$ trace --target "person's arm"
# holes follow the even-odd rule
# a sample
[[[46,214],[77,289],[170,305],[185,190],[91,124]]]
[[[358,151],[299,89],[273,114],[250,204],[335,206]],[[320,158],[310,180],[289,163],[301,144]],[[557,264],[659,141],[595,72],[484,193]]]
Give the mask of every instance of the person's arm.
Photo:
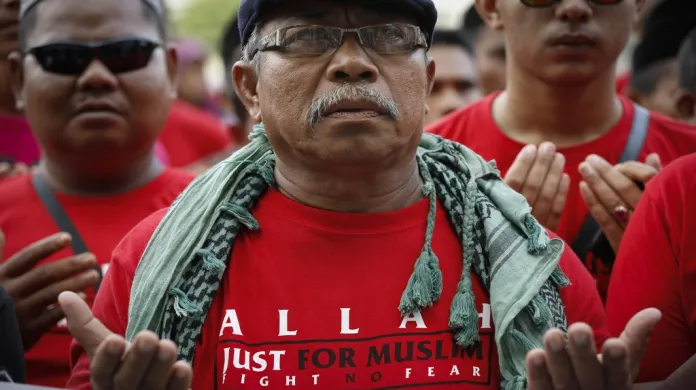
[[[694,355],[664,381],[660,382],[644,383],[635,385],[633,390],[682,390],[692,388],[696,382],[696,355]]]
[[[613,336],[618,336],[633,315],[646,307],[655,307],[664,314],[652,334],[643,360],[638,378],[638,382],[653,382],[663,380],[669,376],[695,353],[690,327],[685,312],[684,300],[680,288],[680,261],[672,237],[680,237],[678,222],[683,216],[671,219],[671,213],[681,213],[682,208],[678,207],[679,189],[671,187],[676,183],[672,176],[658,176],[655,182],[648,186],[642,200],[632,216],[614,265],[610,284],[606,310],[609,329]],[[665,201],[670,196],[669,208]]]

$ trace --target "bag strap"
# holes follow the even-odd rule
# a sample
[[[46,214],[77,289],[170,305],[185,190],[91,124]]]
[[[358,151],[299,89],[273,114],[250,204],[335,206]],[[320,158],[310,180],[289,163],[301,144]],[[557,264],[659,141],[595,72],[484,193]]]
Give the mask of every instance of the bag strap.
[[[650,118],[648,110],[639,105],[634,104],[634,116],[632,125],[629,136],[619,161],[621,163],[628,161],[633,161],[637,159],[643,146],[647,133]],[[603,234],[600,226],[590,213],[582,226],[576,239],[571,246],[573,250],[583,262],[586,256],[593,248],[593,246]]]
[[[53,191],[41,174],[37,172],[32,175],[32,184],[40,199],[57,225],[60,231],[65,232],[70,234],[72,238],[70,246],[75,255],[90,252],[79,233],[55,195]],[[95,265],[94,269],[99,273],[99,280],[94,289],[98,289],[102,276],[101,267]]]

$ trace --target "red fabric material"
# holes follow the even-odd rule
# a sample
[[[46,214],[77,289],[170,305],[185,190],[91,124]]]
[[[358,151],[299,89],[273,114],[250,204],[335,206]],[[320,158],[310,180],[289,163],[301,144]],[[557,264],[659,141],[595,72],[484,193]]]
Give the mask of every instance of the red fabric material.
[[[664,315],[651,335],[638,380],[647,382],[662,381],[696,353],[696,241],[693,236],[696,231],[696,178],[693,173],[696,163],[696,155],[690,155],[674,162],[649,183],[624,237],[616,262],[610,286],[607,305],[608,324],[612,333],[618,336],[630,318],[644,308],[653,307],[660,309]]]
[[[398,211],[371,215],[341,213],[315,209],[294,202],[272,189],[258,203],[253,212],[261,227],[260,232],[245,232],[238,238],[222,285],[207,316],[194,365],[194,389],[261,389],[264,383],[270,388],[284,388],[293,381],[296,388],[311,389],[399,387],[424,385],[431,389],[458,382],[461,389],[499,389],[499,370],[487,296],[477,278],[473,279],[477,309],[482,315],[479,321],[481,344],[466,351],[454,351],[448,324],[450,305],[462,268],[462,248],[442,209],[439,205],[432,246],[443,271],[444,287],[441,300],[417,317],[404,323],[397,309],[401,295],[423,243],[428,207],[427,200]],[[95,303],[94,314],[116,333],[124,334],[127,324],[129,294],[138,261],[152,233],[165,214],[164,209],[143,222],[115,250],[111,269]],[[560,264],[574,284],[561,291],[569,322],[586,321],[594,328],[598,342],[603,342],[608,336],[602,305],[590,276],[570,250],[565,250]],[[69,388],[90,389],[88,359],[74,343],[71,356],[75,365]],[[249,368],[235,368],[235,350],[238,365],[251,360]],[[392,352],[377,360],[384,347]],[[413,348],[413,356],[408,357],[409,348]]]
[[[233,144],[230,134],[223,122],[214,116],[190,104],[177,99],[172,104],[169,114],[161,132],[159,140],[164,146],[167,151],[169,159],[169,165],[173,167],[184,167],[197,162],[205,158],[230,148]]]
[[[510,138],[498,127],[492,116],[492,104],[498,92],[475,104],[453,114],[430,126],[426,131],[438,134],[446,138],[462,143],[488,160],[495,160],[502,174],[505,174],[521,150],[525,145]],[[573,243],[589,212],[580,193],[579,184],[582,179],[577,167],[591,154],[596,154],[613,164],[618,163],[631,129],[634,111],[633,104],[626,98],[620,97],[623,107],[623,115],[616,125],[603,136],[585,144],[558,149],[566,158],[565,172],[571,177],[571,184],[565,208],[556,233],[568,243]],[[638,160],[643,162],[650,153],[657,153],[665,165],[679,157],[696,151],[696,128],[672,120],[659,114],[651,113],[649,126],[644,145]],[[605,299],[609,281],[610,271],[601,260],[589,254],[585,261],[587,267],[596,279],[601,297]]]
[[[617,94],[624,95],[628,92],[628,88],[630,84],[631,78],[631,74],[630,72],[626,72],[618,77],[616,81],[616,90]]]
[[[94,253],[105,272],[113,250],[124,236],[143,219],[155,211],[169,206],[194,177],[186,172],[167,168],[160,176],[150,183],[138,189],[120,195],[105,197],[84,197],[56,194],[59,201],[72,221],[89,250]],[[5,260],[32,243],[60,231],[41,202],[32,185],[30,174],[3,181],[0,185],[0,226],[6,237]],[[70,369],[68,352],[71,338],[64,323],[59,324],[26,354],[28,383],[54,387],[64,387],[70,375]],[[72,249],[67,248],[46,259],[44,263],[58,260],[73,255]],[[92,302],[95,295],[88,293],[88,302]]]

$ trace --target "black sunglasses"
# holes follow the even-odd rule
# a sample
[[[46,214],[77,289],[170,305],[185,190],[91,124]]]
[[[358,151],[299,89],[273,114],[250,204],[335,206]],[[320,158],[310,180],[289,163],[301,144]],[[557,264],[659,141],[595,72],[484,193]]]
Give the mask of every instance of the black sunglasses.
[[[149,63],[153,52],[163,44],[149,40],[137,38],[101,42],[87,43],[61,42],[51,43],[29,49],[25,52],[34,56],[44,71],[64,75],[81,75],[93,61],[98,60],[103,64],[114,74],[129,72],[146,67]]]
[[[541,7],[547,7],[553,5],[553,4],[562,2],[562,0],[520,0],[524,5],[530,7],[534,8]],[[618,4],[624,0],[587,0],[593,3],[599,5],[609,5]]]

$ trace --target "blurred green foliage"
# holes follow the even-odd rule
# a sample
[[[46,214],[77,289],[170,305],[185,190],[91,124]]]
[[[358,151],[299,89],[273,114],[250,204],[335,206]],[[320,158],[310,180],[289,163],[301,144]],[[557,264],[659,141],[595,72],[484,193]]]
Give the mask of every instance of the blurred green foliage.
[[[240,0],[194,0],[187,6],[177,14],[172,15],[173,19],[172,22],[175,35],[184,36],[192,36],[202,40],[213,50],[217,52],[222,34],[224,29],[236,13],[239,6]]]

